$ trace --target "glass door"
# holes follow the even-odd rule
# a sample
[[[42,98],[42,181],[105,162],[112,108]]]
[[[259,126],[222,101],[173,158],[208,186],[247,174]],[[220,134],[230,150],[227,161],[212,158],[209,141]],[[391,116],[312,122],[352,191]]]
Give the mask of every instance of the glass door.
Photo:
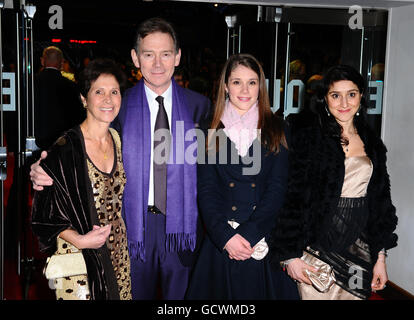
[[[1,64],[1,125],[0,171],[1,183],[1,277],[1,296],[5,299],[28,299],[29,285],[33,282],[35,269],[34,262],[34,244],[33,237],[30,227],[30,213],[32,192],[28,174],[35,149],[33,141],[33,52],[32,20],[34,12],[34,7],[30,5],[23,5],[19,7],[13,7],[14,3],[9,2],[7,7],[1,8],[1,36],[0,40]]]
[[[350,12],[346,9],[285,8],[257,6],[247,6],[238,12],[233,22],[233,30],[238,30],[237,34],[239,46],[234,52],[252,53],[262,63],[267,79],[269,93],[273,111],[285,117],[292,113],[297,113],[309,106],[309,99],[314,92],[315,86],[329,67],[338,64],[348,64],[359,70],[367,82],[368,91],[366,95],[369,107],[368,120],[375,130],[379,133],[381,129],[383,78],[386,44],[387,20],[387,10],[363,10]]]
[[[4,120],[3,113],[3,74],[2,39],[2,33],[0,30],[0,300],[4,300],[4,199],[4,181],[7,177],[7,149],[4,143],[3,132],[3,124]],[[3,4],[0,8],[0,29],[3,30],[2,25]]]
[[[283,12],[281,8],[275,7],[251,6],[246,6],[242,9],[240,9],[234,19],[235,25],[233,30],[237,30],[236,36],[238,41],[238,47],[232,52],[249,53],[256,57],[262,65],[266,78],[272,109],[275,113],[280,107],[281,93],[280,89],[281,73],[283,67],[286,49],[286,40],[287,24],[280,23]]]
[[[369,107],[368,120],[379,135],[381,128],[382,98],[384,64],[385,58],[387,22],[387,11],[365,11],[361,9],[357,18],[358,12],[339,9],[323,9],[297,8],[295,9],[287,9],[282,19],[288,26],[287,38],[286,62],[283,76],[286,80],[281,82],[284,100],[283,109],[284,116],[298,112],[309,106],[309,100],[313,93],[318,80],[322,79],[324,72],[333,65],[340,64],[351,65],[360,72],[366,81],[367,92],[365,94]]]

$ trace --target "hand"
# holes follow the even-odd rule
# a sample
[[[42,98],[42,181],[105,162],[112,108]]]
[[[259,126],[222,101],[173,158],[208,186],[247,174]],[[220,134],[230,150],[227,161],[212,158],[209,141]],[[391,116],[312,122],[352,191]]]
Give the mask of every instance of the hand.
[[[100,226],[94,225],[92,230],[87,233],[88,234],[83,235],[79,235],[76,246],[80,249],[97,249],[101,247],[105,244],[106,240],[110,233],[111,229],[111,225],[109,224],[101,228]]]
[[[31,165],[31,169],[30,174],[31,180],[33,183],[33,189],[37,191],[41,191],[43,190],[43,186],[49,186],[53,184],[53,180],[49,177],[40,165],[40,161],[46,158],[47,157],[47,153],[46,151],[42,151],[40,159],[38,161]]]
[[[296,258],[287,265],[287,272],[288,274],[292,279],[297,281],[301,283],[311,284],[311,282],[307,274],[306,274],[305,270],[308,270],[312,272],[316,272],[319,270],[318,269],[308,264],[299,258]]]
[[[250,243],[244,238],[240,235],[239,234],[235,234],[226,244],[224,248],[225,249],[226,249],[229,254],[229,258],[231,259],[240,260],[244,260],[249,259],[254,251],[251,247]]]
[[[373,292],[376,292],[376,290],[383,290],[388,279],[386,268],[386,266],[385,257],[381,257],[379,254],[379,257],[373,269],[373,277],[371,285]]]

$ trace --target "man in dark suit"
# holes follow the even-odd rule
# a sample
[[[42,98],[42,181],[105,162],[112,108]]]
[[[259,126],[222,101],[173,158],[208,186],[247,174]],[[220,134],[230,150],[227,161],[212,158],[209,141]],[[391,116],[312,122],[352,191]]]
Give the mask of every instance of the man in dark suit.
[[[126,93],[120,113],[118,117],[123,141],[123,155],[124,165],[128,180],[124,195],[124,212],[127,228],[128,243],[130,248],[132,289],[134,299],[155,299],[157,292],[157,284],[159,278],[163,299],[183,299],[187,286],[197,240],[197,225],[198,215],[196,195],[196,187],[197,165],[179,161],[190,142],[185,141],[183,134],[194,128],[208,117],[210,103],[207,98],[197,93],[181,87],[173,80],[174,68],[179,65],[181,54],[174,28],[167,22],[157,17],[145,21],[138,27],[135,44],[135,48],[131,50],[132,59],[136,67],[140,69],[144,78]],[[156,149],[157,143],[170,139],[169,147],[170,153],[166,151],[163,159],[168,161],[164,168]],[[166,134],[163,140],[158,137],[157,129],[165,130]],[[164,124],[159,123],[162,112],[164,116]],[[185,148],[178,151],[179,145]],[[164,176],[158,177],[164,171]],[[169,154],[174,154],[170,159]]]
[[[61,50],[53,45],[44,49],[41,59],[43,70],[35,76],[35,136],[37,146],[43,149],[48,149],[63,132],[80,123],[85,115],[82,106],[76,84],[62,76],[61,71],[63,60],[63,55]]]
[[[132,59],[136,67],[141,69],[143,77],[134,87],[128,90],[124,96],[120,113],[112,125],[121,132],[123,144],[123,160],[127,181],[123,197],[123,215],[126,223],[129,253],[131,257],[132,294],[134,299],[156,299],[157,289],[161,287],[163,299],[172,300],[183,299],[187,288],[190,272],[195,259],[195,252],[200,240],[200,228],[197,204],[197,164],[184,160],[184,154],[195,141],[188,141],[186,133],[197,127],[199,123],[205,122],[209,115],[210,101],[205,97],[193,91],[180,87],[173,79],[174,68],[179,65],[181,54],[175,31],[169,23],[159,18],[153,18],[145,21],[138,27],[135,44],[135,48],[131,50]],[[35,190],[41,190],[43,185],[49,185],[53,182],[46,178],[37,162],[32,167],[31,175]]]

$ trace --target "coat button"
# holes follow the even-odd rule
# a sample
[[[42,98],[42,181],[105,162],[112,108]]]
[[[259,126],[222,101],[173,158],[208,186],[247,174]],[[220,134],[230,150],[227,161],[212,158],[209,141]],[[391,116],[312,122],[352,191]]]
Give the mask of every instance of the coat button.
[[[255,183],[251,183],[251,187],[254,188],[256,187],[256,184]]]
[[[229,185],[232,189],[235,185],[235,183],[234,182],[230,182]]]
[[[237,207],[236,206],[232,206],[232,211],[236,211],[237,209]]]

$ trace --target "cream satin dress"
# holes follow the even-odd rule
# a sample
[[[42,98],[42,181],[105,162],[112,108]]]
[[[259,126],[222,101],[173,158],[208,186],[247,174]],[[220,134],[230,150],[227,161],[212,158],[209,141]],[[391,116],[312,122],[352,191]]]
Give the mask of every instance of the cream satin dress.
[[[366,197],[368,185],[373,171],[372,161],[367,156],[357,156],[355,157],[351,157],[345,158],[345,172],[344,181],[341,194],[341,197],[348,198],[353,198]],[[320,293],[310,285],[302,283],[298,283],[299,292],[302,300],[361,300],[361,299],[345,290],[336,284],[333,285],[327,293]]]

